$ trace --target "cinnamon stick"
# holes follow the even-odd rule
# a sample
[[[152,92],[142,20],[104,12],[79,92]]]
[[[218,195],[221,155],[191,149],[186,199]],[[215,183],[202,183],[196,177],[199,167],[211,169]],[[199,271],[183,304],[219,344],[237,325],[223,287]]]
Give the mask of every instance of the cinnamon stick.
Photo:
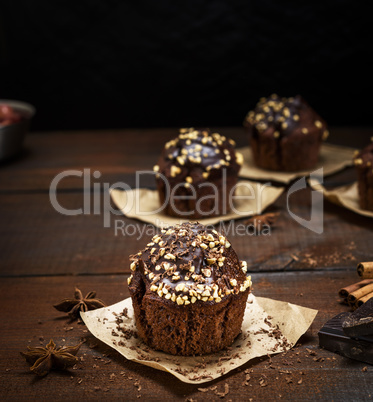
[[[348,302],[349,301],[353,303],[357,300],[370,293],[373,292],[373,283],[366,285],[355,291],[349,294],[348,298]]]
[[[350,285],[340,289],[338,293],[341,298],[346,298],[350,295],[349,294],[361,288],[362,287],[371,283],[373,283],[373,279],[365,279],[361,281]]]
[[[365,279],[373,278],[373,262],[360,262],[357,267],[357,271],[358,275]]]
[[[367,301],[372,298],[373,298],[373,291],[369,293],[359,299],[358,298],[355,302],[355,306],[358,307],[359,307]]]

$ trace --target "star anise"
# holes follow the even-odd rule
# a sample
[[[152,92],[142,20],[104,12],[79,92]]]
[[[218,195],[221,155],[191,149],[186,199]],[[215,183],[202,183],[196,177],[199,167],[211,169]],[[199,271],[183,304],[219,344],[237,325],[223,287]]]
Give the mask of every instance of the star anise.
[[[251,225],[255,228],[257,233],[261,232],[264,226],[272,227],[275,223],[279,215],[278,211],[277,213],[268,213],[260,215],[257,215],[250,218],[245,221],[245,225]]]
[[[104,302],[96,297],[96,292],[93,291],[88,293],[84,298],[82,292],[77,288],[75,288],[74,298],[62,300],[59,304],[53,306],[59,311],[67,312],[72,320],[79,318],[81,311],[85,312],[89,310],[92,310],[106,306]]]
[[[67,346],[57,347],[52,339],[45,347],[28,347],[28,352],[20,352],[27,362],[33,366],[29,370],[40,376],[45,376],[52,369],[65,369],[73,365],[79,361],[78,357],[76,355],[82,343],[75,346]]]

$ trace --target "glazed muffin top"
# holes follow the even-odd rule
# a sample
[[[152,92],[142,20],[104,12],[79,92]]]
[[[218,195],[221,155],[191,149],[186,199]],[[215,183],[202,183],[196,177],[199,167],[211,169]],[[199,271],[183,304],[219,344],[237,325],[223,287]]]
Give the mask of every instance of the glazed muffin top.
[[[260,135],[271,136],[278,138],[296,134],[298,135],[303,134],[303,135],[318,134],[321,138],[325,140],[329,134],[326,123],[308,104],[300,95],[287,98],[273,94],[267,98],[261,98],[257,104],[254,110],[250,111],[245,118],[244,125],[250,129],[252,135],[256,136]]]
[[[354,158],[354,164],[356,168],[361,169],[366,169],[373,168],[373,136],[372,139],[372,143],[368,144],[364,149],[359,152],[357,152]]]
[[[178,305],[187,305],[196,303],[218,303],[230,296],[244,292],[251,286],[251,276],[246,276],[247,266],[245,261],[239,261],[237,256],[226,237],[214,230],[210,230],[200,223],[184,223],[179,225],[162,230],[161,234],[154,236],[144,249],[131,257],[131,263],[130,267],[133,272],[128,281],[130,287],[136,271],[140,273],[145,283],[147,289],[162,298]]]
[[[222,135],[215,133],[211,133],[207,130],[196,130],[192,128],[180,129],[180,135],[166,143],[158,162],[154,167],[154,172],[161,173],[167,177],[179,182],[184,181],[188,184],[196,182],[200,182],[217,177],[221,177],[223,169],[226,169],[228,174],[235,174],[237,175],[243,162],[243,158],[241,154],[235,151],[235,142]]]

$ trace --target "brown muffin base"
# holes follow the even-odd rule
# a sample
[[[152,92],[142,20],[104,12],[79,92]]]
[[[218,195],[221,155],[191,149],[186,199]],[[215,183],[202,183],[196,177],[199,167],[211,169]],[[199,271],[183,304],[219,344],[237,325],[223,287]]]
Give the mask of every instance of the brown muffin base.
[[[234,295],[230,295],[219,303],[211,302],[199,302],[186,306],[179,306],[174,303],[159,297],[153,292],[146,290],[140,274],[136,274],[133,279],[129,288],[132,299],[138,333],[142,340],[151,348],[175,355],[199,355],[213,353],[230,346],[240,333],[248,295],[250,290]]]
[[[373,173],[372,168],[357,168],[358,182],[358,188],[359,204],[361,208],[366,210],[373,211]]]
[[[161,205],[165,204],[163,210],[168,216],[181,217],[191,219],[196,219],[224,215],[230,211],[229,194],[238,181],[237,176],[228,176],[224,187],[222,178],[199,183],[193,184],[196,194],[195,196],[190,188],[179,186],[174,194],[177,198],[170,198],[170,195],[166,201],[166,183],[161,179],[157,179],[157,188]],[[175,183],[169,179],[170,194],[179,182]],[[217,190],[216,192],[209,186],[205,183],[210,183],[214,185]],[[196,209],[198,204],[199,211]],[[198,186],[204,184],[200,187]]]
[[[259,167],[267,170],[291,172],[314,169],[317,163],[321,142],[319,134],[314,135],[310,134],[306,135],[300,133],[285,137],[275,138],[271,135],[267,136],[263,135],[259,137],[251,136],[251,144],[252,152],[255,164]]]

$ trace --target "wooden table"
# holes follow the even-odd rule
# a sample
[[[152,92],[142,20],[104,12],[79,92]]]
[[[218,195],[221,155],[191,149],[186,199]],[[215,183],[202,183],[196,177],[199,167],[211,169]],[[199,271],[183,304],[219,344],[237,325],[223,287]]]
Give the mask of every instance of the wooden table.
[[[129,272],[128,256],[142,248],[148,241],[148,237],[115,235],[113,227],[104,228],[102,205],[98,214],[61,215],[52,207],[49,197],[49,187],[53,178],[62,171],[90,169],[91,181],[84,190],[82,177],[72,175],[60,181],[57,192],[58,201],[63,207],[73,209],[82,207],[84,195],[103,202],[105,182],[111,184],[122,181],[134,186],[135,171],[153,168],[164,141],[176,135],[174,129],[129,129],[109,131],[31,133],[26,140],[24,152],[16,160],[0,164],[0,273],[1,324],[0,397],[6,400],[30,399],[53,400],[119,399],[128,400],[218,400],[216,393],[223,391],[226,383],[229,388],[226,400],[363,400],[369,400],[373,397],[372,366],[348,359],[319,348],[317,332],[327,320],[339,312],[348,311],[348,307],[339,303],[338,288],[357,281],[356,266],[358,261],[373,260],[373,221],[325,201],[324,210],[324,234],[318,235],[301,226],[291,218],[286,210],[286,193],[269,208],[280,212],[280,217],[270,236],[230,236],[231,242],[240,258],[246,260],[252,272],[255,295],[286,301],[315,309],[320,311],[310,328],[295,348],[287,353],[255,360],[215,381],[199,386],[182,383],[171,375],[127,360],[91,336],[83,324],[70,323],[64,314],[56,311],[52,305],[72,295],[75,284],[85,292],[95,290],[108,305],[129,297],[126,282]],[[78,353],[82,358],[77,366],[67,371],[54,371],[42,379],[29,372],[29,366],[19,353],[29,346],[37,346],[53,339],[57,344],[75,345],[83,336],[88,340]],[[362,148],[369,140],[372,130],[359,128],[332,128],[330,142]],[[308,218],[311,193],[308,188],[293,194],[291,203],[294,212]],[[355,181],[354,170],[349,168],[327,178],[326,183],[333,186]],[[220,128],[220,132],[234,138],[240,147],[246,145],[246,138],[241,128]],[[114,217],[127,223],[146,224],[120,216]],[[153,179],[148,179],[142,185],[154,188]],[[251,380],[245,385],[245,372],[249,368]],[[97,179],[92,175],[96,170],[102,175]],[[197,388],[209,388],[205,393]]]

